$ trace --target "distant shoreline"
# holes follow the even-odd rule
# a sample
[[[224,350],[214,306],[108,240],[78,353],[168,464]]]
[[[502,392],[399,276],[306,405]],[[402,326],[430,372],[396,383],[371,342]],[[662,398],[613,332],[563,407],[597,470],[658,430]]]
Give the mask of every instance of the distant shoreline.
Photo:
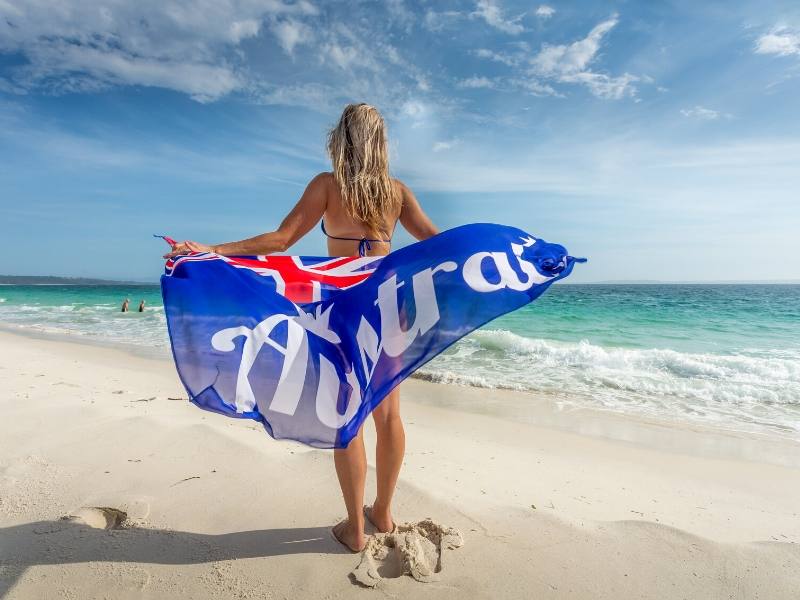
[[[800,285],[800,280],[744,280],[740,281],[732,280],[721,280],[717,281],[713,280],[687,281],[650,281],[646,280],[642,281],[618,281],[613,280],[609,281],[585,282],[572,282],[570,281],[560,282],[559,285],[571,285],[575,286],[580,285]]]
[[[160,285],[159,281],[136,281],[112,280],[97,278],[64,277],[54,276],[14,276],[0,275],[0,286],[22,285],[41,286],[143,286],[156,286]],[[624,285],[800,285],[800,280],[796,279],[786,280],[716,280],[682,281],[636,280],[615,280],[580,282],[569,281],[559,282],[559,286]]]
[[[105,281],[103,282],[75,283],[76,282],[62,283],[58,282],[48,283],[16,283],[0,282],[0,286],[20,286],[43,287],[61,287],[65,286],[104,287],[125,286],[130,287],[158,287],[160,282],[127,282]]]
[[[158,285],[158,281],[152,282],[140,282],[120,280],[110,280],[94,278],[69,277],[47,276],[14,276],[0,275],[0,285],[74,285],[78,286],[85,285],[110,286],[120,285],[129,286],[143,286]]]

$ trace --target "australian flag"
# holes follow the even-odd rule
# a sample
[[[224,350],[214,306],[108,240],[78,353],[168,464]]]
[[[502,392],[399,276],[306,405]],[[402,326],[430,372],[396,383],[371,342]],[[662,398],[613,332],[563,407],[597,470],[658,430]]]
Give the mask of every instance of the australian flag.
[[[202,408],[234,417],[258,420],[275,439],[293,439],[319,448],[346,447],[368,415],[396,385],[456,341],[487,322],[530,303],[556,281],[569,275],[578,259],[570,257],[563,246],[542,241],[516,228],[493,224],[473,224],[452,229],[382,257],[319,258],[275,255],[230,257],[209,253],[195,253],[168,260],[161,284],[172,350],[178,373],[193,403]]]

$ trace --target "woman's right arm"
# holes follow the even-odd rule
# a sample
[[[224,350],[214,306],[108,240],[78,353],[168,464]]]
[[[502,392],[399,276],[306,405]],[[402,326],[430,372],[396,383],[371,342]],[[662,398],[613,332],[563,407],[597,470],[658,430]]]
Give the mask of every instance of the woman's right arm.
[[[414,237],[419,240],[425,240],[439,233],[438,229],[423,210],[412,191],[404,184],[398,182],[401,188],[402,200],[402,207],[399,219],[404,228]]]

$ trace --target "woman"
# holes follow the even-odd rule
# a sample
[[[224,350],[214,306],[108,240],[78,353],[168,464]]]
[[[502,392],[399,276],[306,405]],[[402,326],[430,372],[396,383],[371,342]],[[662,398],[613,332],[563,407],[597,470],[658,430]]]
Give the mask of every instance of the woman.
[[[178,243],[165,258],[193,252],[212,252],[223,255],[260,255],[285,251],[307,233],[321,220],[322,230],[327,235],[329,256],[350,256],[358,254],[377,256],[389,254],[392,235],[398,221],[417,239],[424,240],[438,233],[409,188],[389,174],[387,144],[383,119],[374,107],[362,103],[347,105],[338,123],[329,133],[327,146],[334,171],[317,175],[308,185],[300,200],[275,231],[240,241],[211,246],[189,241]],[[367,465],[362,432],[344,449],[334,449],[335,466],[349,518],[334,527],[333,533],[337,540],[354,552],[365,548],[364,520],[366,516],[380,533],[394,529],[391,502],[405,451],[405,436],[399,408],[400,392],[396,387],[372,413],[377,433],[376,456],[377,492],[373,504],[362,511]]]

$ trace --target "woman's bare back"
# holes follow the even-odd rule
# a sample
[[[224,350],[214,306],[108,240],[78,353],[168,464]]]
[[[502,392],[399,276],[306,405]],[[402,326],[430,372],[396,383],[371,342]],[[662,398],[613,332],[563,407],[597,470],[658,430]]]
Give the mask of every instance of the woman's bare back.
[[[321,175],[325,182],[326,190],[326,205],[323,218],[327,239],[328,252],[330,256],[343,256],[359,254],[359,240],[367,238],[369,243],[365,250],[365,255],[379,256],[389,254],[391,246],[391,239],[401,212],[400,208],[392,214],[385,215],[385,225],[382,231],[378,233],[368,233],[361,224],[355,222],[347,213],[343,204],[341,193],[332,173],[326,173]],[[395,192],[402,197],[402,184],[397,180],[393,180]]]
[[[350,256],[359,254],[359,240],[366,238],[370,240],[369,247],[365,252],[366,255],[379,256],[388,254],[391,249],[391,242],[398,220],[410,231],[410,233],[419,239],[424,239],[436,233],[436,228],[421,209],[411,190],[397,178],[392,180],[395,190],[401,199],[399,209],[392,214],[385,215],[385,229],[379,234],[366,232],[362,225],[354,221],[347,213],[343,204],[340,191],[332,173],[322,173],[316,177],[324,182],[326,199],[323,220],[328,235],[327,242],[329,256]],[[352,238],[347,240],[334,238]]]

